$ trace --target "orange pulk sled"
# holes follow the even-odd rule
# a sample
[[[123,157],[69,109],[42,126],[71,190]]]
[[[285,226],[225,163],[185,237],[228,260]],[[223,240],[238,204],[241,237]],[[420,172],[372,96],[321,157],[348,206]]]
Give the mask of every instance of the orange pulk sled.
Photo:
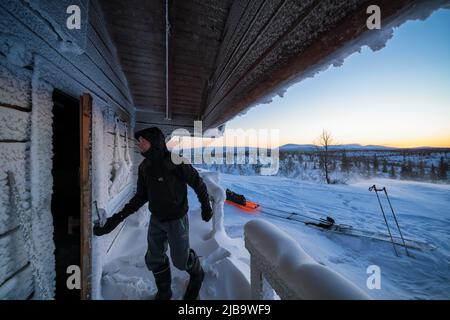
[[[248,213],[256,213],[257,209],[259,208],[259,204],[246,200],[245,196],[243,195],[238,194],[228,189],[226,189],[226,203],[235,206]]]

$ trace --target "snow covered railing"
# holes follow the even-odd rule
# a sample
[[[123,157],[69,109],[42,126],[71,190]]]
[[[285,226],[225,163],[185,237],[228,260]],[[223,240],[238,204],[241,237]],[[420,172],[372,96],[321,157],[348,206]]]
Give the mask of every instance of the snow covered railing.
[[[224,216],[224,203],[226,198],[226,194],[224,189],[219,185],[219,172],[212,172],[198,169],[199,173],[205,184],[207,188],[209,196],[211,201],[213,213],[212,222],[212,226],[213,226],[211,235],[213,235],[220,232],[224,232],[224,222],[223,224]]]
[[[263,276],[282,299],[340,299],[345,300],[349,299],[364,300],[369,298],[366,294],[352,283],[334,271],[318,263],[304,251],[296,241],[283,231],[272,224],[261,220],[252,220],[245,225],[245,245],[251,255],[251,283],[252,299],[259,300],[263,299]]]

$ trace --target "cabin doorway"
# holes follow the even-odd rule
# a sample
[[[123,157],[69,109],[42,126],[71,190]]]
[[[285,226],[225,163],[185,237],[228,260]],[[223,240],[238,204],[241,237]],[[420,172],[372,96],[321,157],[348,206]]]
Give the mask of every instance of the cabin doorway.
[[[53,164],[52,170],[53,180],[53,191],[51,207],[54,225],[54,233],[56,272],[56,289],[55,296],[56,300],[86,299],[90,298],[90,284],[87,280],[90,273],[90,242],[91,232],[90,217],[91,189],[89,169],[91,156],[90,140],[91,132],[91,98],[87,94],[77,99],[55,89],[53,96]],[[72,277],[68,287],[68,277],[79,275],[78,287],[74,288],[74,278]]]

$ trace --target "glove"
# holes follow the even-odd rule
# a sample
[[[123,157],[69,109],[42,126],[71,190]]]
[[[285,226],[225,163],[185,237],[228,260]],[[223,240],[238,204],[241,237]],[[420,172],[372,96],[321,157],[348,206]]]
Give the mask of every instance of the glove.
[[[212,218],[213,214],[213,212],[209,204],[207,206],[203,206],[202,209],[201,213],[202,219],[206,222],[207,222]]]
[[[98,224],[95,225],[93,230],[95,235],[97,236],[101,236],[109,233],[115,229],[124,219],[126,217],[124,217],[119,213],[117,213],[107,219],[106,223],[102,226]]]

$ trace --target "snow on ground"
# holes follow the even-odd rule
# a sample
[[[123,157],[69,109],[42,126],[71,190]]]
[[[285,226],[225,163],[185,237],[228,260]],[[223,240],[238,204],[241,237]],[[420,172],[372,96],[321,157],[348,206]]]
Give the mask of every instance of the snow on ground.
[[[374,184],[387,187],[404,236],[408,238],[420,240],[431,244],[437,248],[431,251],[410,250],[412,258],[405,255],[403,249],[398,247],[401,257],[396,256],[390,243],[347,236],[320,230],[298,223],[269,216],[262,213],[249,215],[232,206],[227,205],[225,211],[225,224],[228,234],[232,237],[242,237],[244,223],[251,219],[264,219],[277,225],[296,239],[306,252],[319,262],[335,270],[350,280],[372,297],[376,299],[449,299],[450,293],[450,186],[382,179],[356,182],[350,185],[329,185],[286,178],[257,176],[236,176],[222,174],[221,183],[223,187],[245,195],[249,200],[258,202],[262,206],[274,207],[317,217],[332,216],[338,223],[351,225],[356,228],[387,233],[386,227],[375,194],[367,189]],[[367,290],[366,282],[369,275],[366,271],[369,265],[378,265],[381,270],[381,290]],[[388,216],[390,211],[387,203],[382,200]],[[395,223],[392,219],[388,219],[390,226],[394,227]]]
[[[332,216],[338,223],[351,225],[356,228],[386,233],[386,227],[375,194],[368,191],[368,187],[374,184],[387,187],[404,236],[432,244],[435,250],[410,250],[412,257],[406,256],[403,249],[399,247],[400,257],[395,256],[391,243],[342,235],[321,230],[288,220],[276,218],[261,213],[250,215],[230,205],[225,205],[225,228],[231,239],[222,234],[210,239],[211,222],[205,223],[201,220],[198,202],[194,193],[189,189],[191,246],[198,252],[206,272],[205,281],[200,294],[200,299],[241,299],[250,297],[249,278],[249,255],[244,246],[243,227],[249,219],[263,219],[275,224],[289,234],[318,262],[331,268],[350,280],[375,299],[449,299],[450,293],[450,186],[383,179],[361,181],[348,185],[329,185],[286,178],[262,176],[240,176],[221,174],[220,186],[246,195],[247,199],[260,203],[262,207],[273,207],[317,217]],[[147,208],[143,207],[139,213],[129,218],[110,251],[103,269],[102,294],[105,299],[151,299],[156,291],[152,274],[145,268],[144,257],[147,246],[146,238],[148,222]],[[174,299],[181,299],[188,280],[188,274],[172,267]],[[366,285],[368,275],[366,271],[371,264],[381,268],[381,289],[369,290]],[[390,219],[389,223],[394,228],[395,222]]]

